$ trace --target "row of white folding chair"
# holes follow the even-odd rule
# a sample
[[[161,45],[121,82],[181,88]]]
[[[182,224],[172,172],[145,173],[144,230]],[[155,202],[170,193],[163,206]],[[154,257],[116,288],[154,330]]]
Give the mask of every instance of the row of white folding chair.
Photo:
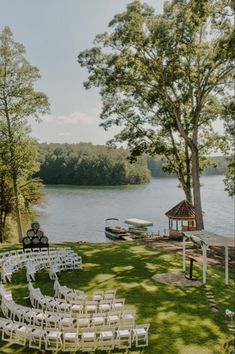
[[[0,283],[0,297],[3,299],[4,298],[8,300],[12,300],[12,295],[11,291],[6,289],[2,283]]]
[[[24,251],[21,249],[16,249],[14,250],[2,252],[0,254],[0,266],[1,266],[3,262],[7,259],[13,257],[11,256],[19,255],[23,254]]]
[[[124,309],[125,299],[123,298],[109,300],[105,300],[95,301],[93,300],[89,301],[85,299],[76,301],[77,300],[71,300],[67,301],[63,299],[47,296],[42,294],[40,289],[35,289],[32,284],[33,283],[28,283],[29,294],[31,303],[33,307],[40,308],[50,311],[78,312],[81,313],[93,313],[106,312],[111,310],[115,310],[120,311]]]
[[[43,264],[41,259],[40,263],[35,261],[30,260],[30,262],[27,258],[21,257],[15,257],[9,260],[8,260],[2,264],[1,277],[1,278],[3,282],[7,282],[7,281],[11,282],[12,274],[16,271],[26,266],[27,269],[27,263],[28,265],[28,269],[30,263],[34,265],[32,266],[31,267],[31,271],[28,272],[32,274],[31,278],[34,279],[34,275],[37,270],[44,268],[45,267],[49,267],[45,259],[44,263]],[[28,273],[27,275],[27,279],[30,279],[30,275]],[[33,271],[32,271],[32,267],[36,268],[38,269]]]
[[[13,260],[5,262],[3,262],[1,272],[1,279],[3,282],[7,282],[7,281],[11,282],[12,274],[16,271],[24,267],[25,265],[25,261],[20,259],[19,260],[15,259],[13,259]]]
[[[8,252],[0,253],[0,262],[3,263],[7,261],[10,261],[14,258],[18,258],[25,259],[31,258],[35,259],[36,257],[40,257],[44,256],[48,257],[56,257],[60,256],[64,258],[64,257],[75,258],[77,257],[77,255],[72,249],[64,248],[56,248],[55,250],[48,252],[46,247],[45,249],[26,249],[25,251],[21,250],[13,250]]]
[[[82,267],[82,260],[80,256],[75,257],[71,258],[67,257],[62,258],[62,256],[59,260],[51,262],[49,268],[49,276],[51,280],[55,280],[57,276],[57,273],[59,273],[62,271],[66,271],[70,270],[81,269]]]
[[[84,300],[88,297],[87,296],[83,291],[75,289],[69,288],[66,286],[61,286],[59,282],[57,275],[55,278],[54,287],[55,292],[54,296],[58,298],[65,298],[66,301],[71,302],[74,300]],[[116,295],[116,290],[111,289],[113,290],[107,290],[103,291],[99,290],[92,293],[91,298],[94,301],[108,300],[112,300],[115,299]]]
[[[53,255],[54,254],[64,253],[69,254],[76,254],[74,250],[73,250],[69,247],[44,247],[42,248],[36,248],[30,249],[32,248],[24,249],[18,249],[2,252],[0,252],[0,264],[2,260],[5,260],[10,257],[18,255],[25,255],[25,256],[29,255],[33,255],[36,253],[44,253]]]
[[[123,311],[125,304],[125,299],[123,298],[110,300],[90,301],[87,300],[83,301],[78,301],[72,300],[74,301],[68,302],[63,299],[54,298],[49,296],[42,295],[41,291],[37,290],[30,293],[30,298],[32,306],[37,308],[41,308],[45,310],[56,312],[66,312],[71,313],[75,312],[82,313],[100,313],[107,312],[111,310],[118,311]]]
[[[82,314],[79,312],[73,311],[70,313],[66,313],[64,310],[60,311],[59,307],[57,312],[53,312],[48,310],[44,311],[41,309],[34,309],[17,304],[12,300],[12,297],[9,291],[10,296],[6,298],[3,297],[1,306],[4,316],[8,318],[15,319],[17,318],[20,322],[25,320],[29,323],[37,324],[44,323],[50,323],[51,326],[57,327],[61,324],[66,326],[72,324],[75,326],[86,326],[86,327],[98,325],[109,325],[130,324],[134,324],[135,318],[135,313],[133,310],[113,311],[92,314],[88,313]]]
[[[58,255],[47,256],[46,253],[42,255],[36,255],[32,261],[32,259],[28,260],[28,258],[23,255],[18,256],[14,256],[6,261],[2,263],[1,278],[3,282],[7,281],[11,282],[12,275],[15,271],[24,267],[25,265],[33,262],[34,267],[38,268],[34,270],[32,269],[27,271],[27,280],[35,279],[34,274],[35,276],[35,271],[39,270],[43,268],[48,268],[51,262],[57,263],[61,264],[61,269],[64,270],[74,269],[78,269],[82,267],[82,262],[81,257],[75,254],[72,259],[66,256],[63,257]]]
[[[67,286],[61,286],[58,280],[58,278],[56,275],[54,285],[53,287],[55,292],[54,295],[54,297],[59,298],[64,298],[66,301],[71,302],[68,300],[82,301],[86,299],[87,297],[87,296],[84,291],[80,291],[82,290],[68,288]]]
[[[43,269],[48,267],[48,261],[46,260],[42,260],[35,262],[34,262],[31,260],[26,263],[26,277],[28,282],[32,280],[35,281],[35,273]]]
[[[8,318],[14,321],[17,320],[20,322],[29,324],[42,326],[45,325],[50,327],[62,329],[65,328],[86,328],[94,326],[95,327],[107,325],[117,326],[122,325],[134,325],[135,319],[135,312],[130,310],[121,312],[110,312],[106,314],[92,314],[94,315],[86,314],[77,314],[76,317],[69,314],[58,312],[57,313],[35,309],[34,309],[17,304],[12,300],[9,300],[4,298],[2,299],[1,308],[2,312],[6,318]]]
[[[98,302],[94,301],[74,301],[69,303],[65,300],[61,299],[57,299],[49,296],[42,295],[40,291],[35,292],[31,292],[30,297],[32,305],[37,308],[41,308],[45,310],[56,312],[81,313],[100,313],[107,312],[111,310],[121,311],[124,309],[125,299],[103,300]]]
[[[77,334],[76,330],[67,330],[63,332],[63,339],[61,339],[61,332],[52,332],[48,337],[49,346],[46,348],[57,350],[61,349],[65,351],[75,351],[80,350],[83,352],[89,352],[97,350],[109,351],[114,349],[116,347],[119,349],[127,349],[132,347],[132,342],[137,347],[144,347],[148,345],[148,331],[149,327],[148,323],[143,325],[139,325],[134,328],[129,326],[118,327],[117,331],[114,327],[103,327],[99,329],[93,328],[85,329],[81,330]]]
[[[121,327],[117,330],[112,327],[103,327],[98,330],[94,328],[85,329],[80,331],[70,329],[62,331],[57,330],[48,327],[43,330],[43,329],[33,326],[24,325],[1,318],[0,319],[0,328],[2,332],[2,339],[11,343],[18,344],[25,346],[27,341],[30,348],[42,349],[42,347],[49,351],[57,351],[61,350],[66,351],[75,351],[80,350],[83,352],[89,352],[97,350],[113,350],[115,346],[119,349],[124,349],[131,348],[133,342],[136,347],[143,347],[148,345],[148,333],[149,325],[147,324],[135,326],[135,328],[131,327]]]
[[[66,327],[68,325],[72,325],[80,327],[86,327],[104,325],[134,324],[135,318],[135,312],[130,310],[120,311],[110,311],[106,313],[96,313],[92,314],[88,313],[84,314],[77,313],[70,314],[59,311],[56,313],[54,312],[31,309],[31,308],[16,304],[12,299],[11,291],[6,291],[3,284],[1,288],[2,297],[2,301],[1,308],[3,313],[5,317],[15,320],[16,318],[20,321],[27,321],[27,323],[36,324],[41,324],[44,322],[52,326],[57,327],[61,325]],[[38,289],[33,289],[36,291]]]
[[[78,331],[75,329],[69,329],[62,332],[54,329],[47,329],[51,332],[47,334],[47,338],[46,349],[53,350],[75,351],[80,350],[83,352],[89,352],[97,350],[101,350],[108,351],[112,350],[116,347],[119,349],[127,349],[132,347],[133,345],[137,347],[144,347],[148,345],[148,336],[149,324],[142,324],[144,325],[128,326],[121,326],[117,329],[111,326],[105,326],[98,329],[94,327],[81,329]]]

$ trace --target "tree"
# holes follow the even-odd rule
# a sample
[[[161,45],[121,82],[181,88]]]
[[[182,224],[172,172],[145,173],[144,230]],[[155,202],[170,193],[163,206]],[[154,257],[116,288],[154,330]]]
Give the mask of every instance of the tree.
[[[16,166],[18,173],[17,183],[19,204],[19,208],[24,217],[24,220],[28,220],[33,214],[32,206],[39,203],[42,198],[42,194],[41,190],[42,184],[38,178],[32,178],[32,176],[38,169],[37,147],[33,141],[25,137],[22,137],[15,147],[15,156],[17,156]],[[0,242],[4,242],[6,238],[6,229],[9,229],[9,224],[11,223],[12,217],[15,213],[15,198],[11,172],[11,167],[9,163],[10,154],[9,145],[7,142],[7,137],[4,136],[2,126],[0,124],[0,139],[1,143],[0,156]]]
[[[230,146],[229,152],[226,159],[227,159],[228,165],[227,170],[224,181],[225,185],[225,189],[228,193],[228,195],[232,197],[235,193],[235,125],[234,121],[235,107],[235,103],[233,102],[228,102],[228,103],[224,105],[225,132],[226,138],[229,143],[229,148]]]
[[[22,237],[22,230],[20,209],[19,190],[18,181],[21,177],[22,170],[19,168],[18,161],[19,157],[17,151],[23,136],[27,133],[27,119],[33,116],[38,119],[39,114],[45,114],[48,110],[48,99],[45,94],[34,90],[34,84],[40,77],[39,70],[28,62],[25,57],[25,50],[23,45],[14,41],[12,32],[9,27],[5,27],[0,37],[0,116],[1,126],[4,131],[5,140],[3,144],[7,144],[9,151],[9,163],[14,194],[14,201],[19,240],[21,243]]]
[[[137,163],[130,165],[127,160],[128,152],[123,149],[112,149],[105,146],[95,146],[90,143],[82,143],[78,144],[39,144],[40,160],[40,171],[36,174],[47,184],[62,184],[85,185],[115,185],[136,184],[149,182],[150,177],[150,173],[147,167],[147,163],[146,159],[138,159]]]
[[[214,132],[212,123],[220,117],[222,104],[225,96],[229,96],[229,89],[233,64],[227,53],[231,52],[233,36],[230,17],[231,7],[221,0],[175,0],[165,4],[163,15],[156,15],[152,7],[135,0],[128,5],[126,11],[115,16],[109,25],[112,31],[96,36],[95,47],[78,54],[78,62],[89,71],[88,81],[84,84],[87,89],[93,86],[99,87],[103,105],[101,117],[104,121],[102,125],[106,128],[114,124],[122,126],[122,131],[114,138],[121,141],[125,140],[138,151],[151,152],[155,147],[155,152],[159,154],[159,146],[164,148],[163,154],[169,156],[167,148],[174,159],[176,173],[179,165],[183,166],[182,173],[185,177],[192,175],[193,198],[196,212],[197,229],[204,229],[201,203],[200,186],[200,160],[205,161],[205,152],[219,144],[223,144],[223,138]]]

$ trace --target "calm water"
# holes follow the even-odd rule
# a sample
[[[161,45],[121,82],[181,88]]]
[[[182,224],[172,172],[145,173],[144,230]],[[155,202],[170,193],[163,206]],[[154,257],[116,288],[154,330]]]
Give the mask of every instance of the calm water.
[[[39,209],[40,215],[38,219],[42,228],[46,233],[50,241],[76,241],[81,240],[95,242],[103,242],[107,241],[104,235],[105,219],[112,217],[119,218],[122,222],[126,218],[139,218],[152,221],[154,224],[151,231],[156,231],[160,230],[161,232],[168,227],[168,220],[164,213],[184,199],[184,195],[181,189],[177,188],[177,179],[153,179],[150,184],[138,186],[104,187],[87,187],[55,186],[45,187],[46,201],[45,206]],[[201,178],[202,186],[202,199],[204,214],[205,229],[211,231],[228,236],[233,235],[234,231],[233,201],[224,191],[223,176],[209,176]]]

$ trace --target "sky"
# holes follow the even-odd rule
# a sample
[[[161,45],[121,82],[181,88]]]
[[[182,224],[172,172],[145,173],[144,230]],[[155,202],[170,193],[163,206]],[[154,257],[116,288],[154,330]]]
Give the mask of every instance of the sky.
[[[6,0],[0,0],[0,32],[6,26],[10,27],[16,41],[21,43],[25,46],[27,58],[31,64],[38,67],[42,76],[35,88],[47,94],[50,102],[50,114],[42,117],[41,123],[30,120],[32,135],[40,142],[51,142],[68,143],[91,142],[95,144],[105,144],[116,132],[115,127],[106,132],[99,125],[100,121],[99,116],[101,109],[101,101],[97,89],[84,90],[83,83],[88,78],[88,72],[77,63],[77,56],[80,51],[91,48],[95,35],[106,31],[109,23],[115,14],[125,11],[126,6],[131,0]],[[162,12],[164,0],[145,0],[148,4],[154,7],[158,13]]]
[[[50,114],[42,117],[41,123],[30,120],[32,131],[31,135],[41,142],[75,143],[84,142],[91,142],[95,144],[105,144],[117,132],[117,128],[112,128],[107,132],[99,125],[101,121],[99,117],[101,110],[101,102],[97,88],[86,90],[83,86],[83,82],[89,77],[86,68],[81,68],[77,61],[77,57],[80,52],[93,46],[93,40],[97,34],[105,32],[108,28],[108,24],[115,14],[125,11],[127,5],[132,0],[0,0],[0,33],[6,25],[10,27],[14,35],[15,40],[23,44],[26,50],[26,56],[30,63],[38,67],[42,77],[36,84],[35,88],[47,94],[50,102]],[[154,7],[157,13],[162,13],[164,0],[146,0],[145,2]],[[221,132],[223,123],[217,122],[214,127]]]

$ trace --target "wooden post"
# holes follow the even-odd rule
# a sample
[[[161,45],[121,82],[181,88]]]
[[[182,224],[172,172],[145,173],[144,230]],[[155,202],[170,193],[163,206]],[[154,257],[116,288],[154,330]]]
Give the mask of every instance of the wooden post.
[[[203,284],[206,284],[206,279],[207,263],[207,245],[205,244],[204,243],[202,247],[203,257]]]
[[[228,262],[228,245],[226,245],[225,248],[225,284],[228,285],[229,281],[229,277]]]
[[[186,270],[186,246],[185,237],[183,237],[183,272],[187,271]]]

